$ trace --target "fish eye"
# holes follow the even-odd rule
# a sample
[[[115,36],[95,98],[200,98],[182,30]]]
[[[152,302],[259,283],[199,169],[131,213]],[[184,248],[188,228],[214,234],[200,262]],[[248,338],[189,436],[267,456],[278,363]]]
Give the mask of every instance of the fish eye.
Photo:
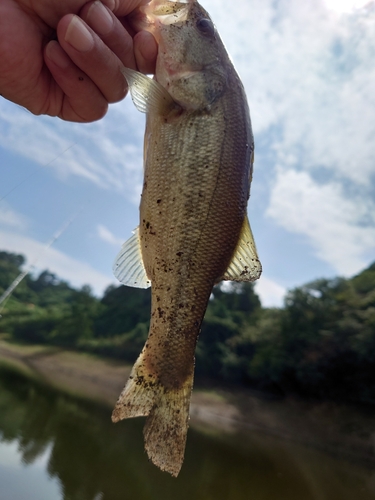
[[[215,31],[214,25],[211,20],[206,18],[202,18],[197,21],[196,25],[198,29],[202,34],[207,35],[212,35],[216,32]]]

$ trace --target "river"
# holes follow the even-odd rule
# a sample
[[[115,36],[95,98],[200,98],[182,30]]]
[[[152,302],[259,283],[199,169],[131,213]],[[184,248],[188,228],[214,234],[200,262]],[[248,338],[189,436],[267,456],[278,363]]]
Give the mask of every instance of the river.
[[[148,462],[144,451],[141,432],[143,424],[141,419],[129,420],[115,425],[111,423],[109,409],[96,403],[74,397],[6,368],[0,368],[0,500],[177,500],[332,500],[375,499],[375,470],[369,465],[360,465],[251,430],[245,434],[204,432],[192,428],[189,432],[185,461],[179,477],[175,479],[161,472]]]

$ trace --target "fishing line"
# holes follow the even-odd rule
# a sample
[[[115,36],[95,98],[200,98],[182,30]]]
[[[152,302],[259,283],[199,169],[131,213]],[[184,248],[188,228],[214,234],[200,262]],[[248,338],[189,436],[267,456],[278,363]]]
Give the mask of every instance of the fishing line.
[[[63,151],[57,156],[47,163],[42,165],[40,165],[34,169],[31,173],[22,180],[8,191],[5,195],[0,198],[0,202],[1,202],[5,199],[13,192],[32,177],[40,170],[43,168],[47,167],[52,164],[52,163],[58,159],[74,146],[78,143],[74,143],[67,148]]]
[[[10,297],[12,293],[15,289],[27,275],[35,267],[37,263],[46,252],[56,241],[64,233],[83,210],[82,206],[74,215],[69,218],[47,243],[43,250],[36,258],[26,269],[25,271],[22,271],[0,297],[0,319],[1,317],[1,313],[3,310],[7,301]]]

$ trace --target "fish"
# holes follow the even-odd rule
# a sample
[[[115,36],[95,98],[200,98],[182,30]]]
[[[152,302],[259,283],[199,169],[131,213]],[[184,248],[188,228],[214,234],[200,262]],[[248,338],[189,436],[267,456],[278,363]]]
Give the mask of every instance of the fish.
[[[113,268],[115,276],[125,285],[143,288],[151,287],[151,315],[148,337],[112,413],[112,422],[145,415],[144,442],[149,459],[162,470],[176,477],[179,473],[183,462],[188,428],[190,400],[193,386],[195,350],[202,322],[213,287],[222,280],[246,282],[258,279],[262,271],[247,214],[247,205],[250,194],[254,157],[254,141],[249,110],[244,88],[210,16],[198,1],[174,2],[167,0],[153,0],[138,10],[135,24],[153,33],[159,45],[154,79],[128,68],[121,69],[128,83],[133,101],[138,110],[147,114],[144,144],[144,179],[140,205],[140,224],[131,237],[121,248]]]

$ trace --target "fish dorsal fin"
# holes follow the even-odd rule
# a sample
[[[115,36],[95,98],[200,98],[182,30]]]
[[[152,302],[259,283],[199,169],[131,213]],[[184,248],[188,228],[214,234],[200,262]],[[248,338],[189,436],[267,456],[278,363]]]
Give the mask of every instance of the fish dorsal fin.
[[[161,84],[141,73],[126,67],[122,67],[121,70],[127,81],[129,86],[133,102],[138,110],[145,113],[152,109],[153,109],[163,115],[169,114],[172,110],[180,107],[173,99],[166,89]]]
[[[248,217],[245,216],[238,243],[230,264],[227,270],[222,277],[222,280],[239,281],[248,282],[257,280],[260,276],[262,271],[262,267],[258,257],[256,248],[249,222]]]
[[[115,276],[122,284],[133,287],[142,288],[148,288],[151,286],[151,282],[147,276],[142,257],[139,235],[139,228],[135,228],[133,234],[123,245],[115,260],[113,267],[113,272]]]

